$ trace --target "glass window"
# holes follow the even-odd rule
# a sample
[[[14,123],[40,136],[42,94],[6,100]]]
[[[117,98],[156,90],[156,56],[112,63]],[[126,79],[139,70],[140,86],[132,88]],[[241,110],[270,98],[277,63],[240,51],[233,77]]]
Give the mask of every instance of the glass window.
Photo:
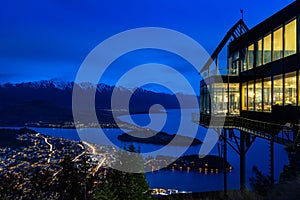
[[[278,29],[279,30],[274,31],[273,36],[273,59],[274,61],[282,58],[283,56],[283,29],[282,27]]]
[[[239,58],[239,52],[238,51],[234,53],[233,56],[233,60],[238,60]]]
[[[247,110],[247,82],[243,83],[242,84],[242,110]]]
[[[207,85],[205,85],[201,87],[200,90],[201,95],[200,96],[200,102],[201,100],[200,105],[201,105],[200,109],[201,113],[208,114],[210,114],[210,95],[209,90]]]
[[[296,97],[297,99],[296,90],[296,72],[292,72],[285,75],[285,87],[284,94],[285,98],[284,105],[296,105]]]
[[[240,102],[239,93],[239,84],[237,83],[230,83],[229,86],[229,114],[234,115],[240,114],[239,113],[239,100]]]
[[[211,89],[210,90],[211,86],[208,85],[206,88],[206,101],[205,105],[206,111],[209,115],[211,112],[211,97],[210,93]]]
[[[262,39],[258,41],[257,44],[256,59],[256,66],[260,66],[262,63]]]
[[[248,45],[247,54],[247,69],[249,70],[253,68],[254,62],[254,44],[253,44],[249,46]]]
[[[282,75],[277,75],[279,76],[274,76],[273,85],[273,105],[282,105],[283,103],[283,86]]]
[[[254,83],[252,80],[250,83],[249,81],[248,88],[248,110],[250,111],[254,111],[254,95],[255,97],[254,90]]]
[[[230,56],[228,59],[228,69],[227,74],[230,74],[231,69],[233,65],[233,56]]]
[[[246,52],[246,48],[243,48],[240,56],[241,62],[241,66],[242,64],[241,69],[242,72],[247,70],[247,65]]]
[[[271,41],[271,34],[267,35],[265,38],[264,36],[263,55],[263,62],[264,60],[263,64],[265,64],[271,62],[271,52],[272,48]]]
[[[284,35],[285,43],[285,51],[284,55],[285,57],[296,53],[296,20],[293,20],[293,21],[285,25],[285,37]]]
[[[262,80],[260,79],[258,80],[256,80],[255,87],[255,111],[257,111],[261,112],[262,110]]]
[[[239,66],[239,53],[238,51],[234,53],[232,57],[232,62],[228,64],[230,65],[228,66],[231,66],[231,69],[229,69],[229,74],[233,74],[234,75],[238,74]]]
[[[269,78],[265,78],[264,80],[263,87],[264,85],[263,89],[264,93],[263,91],[263,111],[266,112],[271,112],[272,100],[272,92],[271,94],[272,88],[271,81],[271,77],[267,77]]]

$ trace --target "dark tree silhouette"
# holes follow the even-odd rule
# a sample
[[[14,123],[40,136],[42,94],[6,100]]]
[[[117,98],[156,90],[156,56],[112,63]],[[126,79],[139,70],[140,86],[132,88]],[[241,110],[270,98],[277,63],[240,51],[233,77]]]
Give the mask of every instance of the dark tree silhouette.
[[[255,177],[250,178],[250,183],[253,188],[259,195],[266,196],[269,189],[271,189],[272,185],[272,181],[270,176],[266,176],[259,170],[258,170],[257,166],[253,166],[253,169],[252,169],[255,174]]]

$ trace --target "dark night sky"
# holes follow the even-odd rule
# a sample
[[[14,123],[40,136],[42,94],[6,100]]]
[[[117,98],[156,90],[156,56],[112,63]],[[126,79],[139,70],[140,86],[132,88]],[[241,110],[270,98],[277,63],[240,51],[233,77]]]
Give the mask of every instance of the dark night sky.
[[[70,81],[74,80],[76,73],[87,54],[102,41],[109,37],[122,31],[134,28],[151,26],[168,28],[184,33],[199,42],[210,54],[231,26],[241,17],[240,9],[244,9],[245,21],[250,28],[273,14],[292,2],[292,0],[228,0],[224,1],[216,0],[194,0],[190,1],[168,0],[135,1],[129,0],[90,0],[82,1],[76,0],[72,1],[62,0],[24,1],[1,1],[0,12],[0,83],[9,82],[22,82],[56,78]],[[168,64],[179,70],[197,84],[199,80],[198,74],[185,67],[185,63],[166,52],[150,51],[136,52],[115,62],[103,81],[109,84],[113,84],[114,80],[122,67],[145,63],[149,61]]]

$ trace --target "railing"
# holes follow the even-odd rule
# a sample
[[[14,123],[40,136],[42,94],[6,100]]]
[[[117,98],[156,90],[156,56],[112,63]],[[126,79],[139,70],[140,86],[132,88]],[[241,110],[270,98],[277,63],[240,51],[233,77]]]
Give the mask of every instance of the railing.
[[[196,113],[193,113],[192,116],[192,121],[201,125],[206,126],[206,127],[210,125],[214,128],[217,126],[224,127],[231,127],[235,125],[234,123],[235,116],[216,115],[215,116],[214,114],[212,118],[211,115],[202,114],[200,115]]]
[[[193,113],[192,118],[193,122],[197,123],[203,126],[213,128],[233,128],[238,129],[265,139],[272,140],[278,143],[287,145],[291,143],[295,140],[293,127],[272,123],[245,118],[237,116],[226,116],[222,115],[222,116],[215,115],[213,116],[204,114],[198,115],[200,114]],[[294,128],[300,128],[296,124]]]
[[[233,120],[235,121],[234,123],[236,127],[242,127],[252,129],[252,130],[266,132],[274,135],[278,133],[284,129],[284,126],[282,125],[266,122],[255,120],[239,117],[237,117]]]
[[[219,70],[211,70],[210,69],[209,74],[207,70],[201,73],[201,74],[203,78],[207,78],[211,76],[224,75],[236,76],[238,75],[238,71],[233,69],[221,68],[217,69]]]

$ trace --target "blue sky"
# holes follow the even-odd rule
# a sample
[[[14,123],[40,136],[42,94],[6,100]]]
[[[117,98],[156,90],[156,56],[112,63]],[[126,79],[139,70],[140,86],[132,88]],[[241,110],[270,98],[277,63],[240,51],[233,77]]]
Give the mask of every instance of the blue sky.
[[[22,1],[1,1],[0,12],[0,83],[9,82],[22,82],[56,78],[68,81],[73,81],[82,62],[89,52],[101,42],[113,35],[129,29],[149,26],[169,28],[186,34],[201,44],[210,54],[228,30],[241,17],[240,9],[244,10],[244,20],[250,28],[294,1],[290,0],[228,0],[224,1],[216,0],[203,1],[199,0],[184,1],[174,0],[129,1],[113,0],[91,0],[81,1],[77,0],[71,1],[62,0]],[[151,62],[164,63],[173,67],[189,78],[194,87],[198,87],[200,77],[183,60],[167,52],[147,50],[143,52],[136,51],[115,61],[102,81],[112,85],[119,75],[127,69],[136,65]],[[162,72],[159,76],[166,76]],[[184,88],[177,89],[183,92]],[[171,76],[169,81],[174,81]]]

